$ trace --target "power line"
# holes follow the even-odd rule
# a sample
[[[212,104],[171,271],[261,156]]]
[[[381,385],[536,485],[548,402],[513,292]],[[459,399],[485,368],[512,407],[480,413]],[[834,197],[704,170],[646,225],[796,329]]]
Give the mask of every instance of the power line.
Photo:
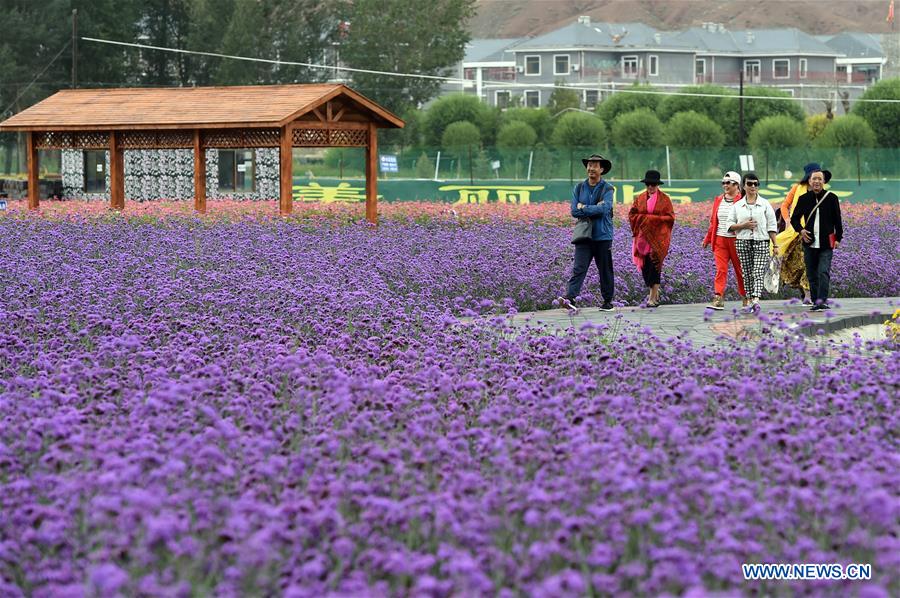
[[[202,51],[196,51],[86,37],[79,38],[91,42],[191,55],[197,55],[250,62],[256,62],[275,65],[298,66],[314,69],[322,69],[399,77],[437,80],[447,83],[474,84],[474,80],[451,77],[375,70],[311,63],[257,58]],[[793,101],[834,101],[834,98],[808,97],[799,98],[795,97],[713,94],[673,91],[657,91],[624,88],[612,90],[616,93],[631,93],[655,95],[715,98],[740,98],[758,100]],[[530,89],[539,88],[584,90],[585,86],[550,83],[522,83],[498,81],[483,81],[482,87],[491,89],[504,88],[515,88]],[[900,103],[900,99],[869,99],[857,98],[848,101],[855,102],[888,103]]]

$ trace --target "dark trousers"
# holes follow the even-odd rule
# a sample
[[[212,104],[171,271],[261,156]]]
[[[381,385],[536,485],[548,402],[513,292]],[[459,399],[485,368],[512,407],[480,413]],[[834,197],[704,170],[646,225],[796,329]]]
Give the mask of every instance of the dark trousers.
[[[579,295],[591,261],[595,261],[600,277],[601,292],[604,302],[612,302],[614,295],[614,280],[611,247],[612,240],[594,241],[575,245],[573,272],[568,284],[567,297],[573,299]]]
[[[645,256],[641,270],[642,276],[645,284],[648,288],[661,283],[661,279],[660,272],[650,257],[651,256]]]
[[[830,271],[832,262],[833,252],[832,248],[811,248],[805,245],[803,247],[805,267],[810,287],[811,298],[814,304],[818,302],[825,303],[828,298],[830,283]]]

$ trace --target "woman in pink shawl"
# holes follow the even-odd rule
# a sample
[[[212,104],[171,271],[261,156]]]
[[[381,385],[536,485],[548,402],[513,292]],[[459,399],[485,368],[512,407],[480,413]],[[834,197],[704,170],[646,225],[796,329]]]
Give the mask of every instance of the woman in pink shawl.
[[[659,189],[661,183],[659,171],[648,170],[642,182],[646,185],[646,190],[637,196],[629,212],[629,221],[633,236],[632,257],[650,291],[646,307],[658,307],[660,302],[659,290],[661,273],[663,262],[668,253],[675,220],[673,206],[669,197]]]

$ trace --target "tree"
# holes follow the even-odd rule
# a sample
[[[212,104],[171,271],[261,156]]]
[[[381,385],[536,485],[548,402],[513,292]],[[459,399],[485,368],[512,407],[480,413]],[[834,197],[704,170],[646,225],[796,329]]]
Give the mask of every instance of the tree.
[[[563,87],[561,82],[557,82],[548,99],[547,108],[550,115],[556,115],[562,111],[572,108],[580,108],[581,102],[580,94],[575,90]]]
[[[744,102],[744,131],[751,131],[754,125],[763,118],[780,114],[788,116],[799,122],[804,122],[805,114],[798,102],[794,101],[789,93],[778,89],[763,87],[745,87],[744,92],[745,97]],[[733,141],[737,142],[739,134],[738,130],[740,118],[739,98],[733,97],[724,99],[721,105],[722,112],[718,122],[726,126],[731,140],[733,130]],[[775,100],[753,98],[785,98]]]
[[[621,114],[613,122],[611,133],[612,141],[617,147],[646,148],[658,147],[663,144],[663,125],[653,112],[647,108],[641,108],[630,112]]]
[[[569,112],[559,117],[557,124],[551,137],[552,145],[563,148],[591,148],[598,150],[603,146],[607,136],[607,129],[603,120],[595,116],[579,112]]]
[[[815,141],[833,120],[825,114],[815,114],[807,117],[805,121],[805,125],[808,141]]]
[[[346,36],[340,39],[340,52],[342,60],[350,67],[386,72],[435,76],[446,76],[450,74],[450,67],[462,60],[470,35],[467,28],[468,21],[475,13],[475,0],[430,0],[425,7],[418,2],[391,0],[340,0],[335,4],[340,21],[349,23]],[[354,88],[396,113],[403,113],[407,108],[420,106],[438,93],[441,83],[439,79],[418,78],[359,72],[352,72],[350,76]]]
[[[492,130],[495,126],[497,117],[493,110],[474,96],[462,94],[450,94],[437,99],[426,112],[423,121],[423,129],[426,146],[436,146],[440,144],[445,130],[451,123],[459,121],[467,121],[473,124],[483,132],[489,132],[484,136],[491,140],[494,136]]]
[[[865,119],[875,134],[879,145],[885,147],[895,147],[900,146],[900,103],[881,103],[861,101],[857,101],[853,109],[853,113]],[[859,100],[874,100],[879,99],[900,100],[900,78],[894,78],[880,81],[865,91]]]
[[[676,113],[667,123],[665,135],[667,143],[673,147],[684,148],[695,148],[714,149],[721,148],[725,140],[725,134],[722,128],[707,116],[691,111]]]
[[[442,136],[442,147],[449,151],[457,160],[457,178],[460,176],[463,161],[466,161],[470,174],[474,165],[472,161],[477,155],[481,141],[481,136],[477,127],[469,121],[457,121],[447,126]]]
[[[695,95],[670,95],[664,97],[660,102],[656,112],[663,122],[667,122],[675,114],[679,112],[693,111],[704,115],[717,122],[722,114],[722,103],[725,98],[717,97],[699,97]],[[679,93],[717,96],[722,95],[735,95],[735,91],[729,88],[708,84],[689,86],[678,89]]]
[[[654,112],[657,108],[661,97],[655,93],[641,93],[645,92],[656,92],[654,88],[648,85],[641,85],[635,84],[626,89],[610,95],[597,105],[595,110],[604,122],[612,123],[617,115],[633,111],[639,108],[648,108]]]
[[[190,28],[188,0],[146,0],[140,4],[142,10],[138,20],[141,34],[149,45],[170,48],[181,48]],[[144,55],[145,74],[142,78],[144,83],[161,86],[184,85],[189,84],[186,55],[161,51],[147,51]]]
[[[583,148],[589,148],[593,151],[599,151],[607,137],[607,129],[603,120],[596,116],[580,112],[570,112],[560,116],[550,140],[556,147],[568,149],[570,169],[570,181],[574,180],[575,164],[574,154],[576,149]]]
[[[266,59],[281,59],[287,62],[321,63],[323,54],[331,42],[330,31],[333,19],[328,8],[315,0],[264,0],[256,1],[232,0],[233,7],[224,36],[221,40],[220,53]],[[220,85],[239,84],[266,84],[322,81],[333,76],[333,72],[326,69],[290,65],[220,59],[214,81]],[[192,25],[191,35],[203,43],[209,43],[207,26],[214,31],[218,25],[211,23],[229,5],[209,0],[195,0],[195,10],[191,16],[198,21]]]
[[[500,119],[501,125],[513,122],[523,122],[529,125],[535,132],[538,138],[538,142],[544,142],[548,141],[553,130],[555,122],[551,117],[551,113],[545,108],[530,108],[518,107],[516,108],[510,108],[501,114]]]
[[[782,115],[777,115],[764,118],[757,122],[751,131],[749,138],[749,145],[755,151],[793,147],[800,147],[807,144],[807,135],[804,125],[788,116]]]
[[[857,115],[852,114],[841,117],[836,117],[833,121],[816,140],[815,145],[819,148],[849,148],[872,147],[877,144],[877,136],[866,120]]]
[[[519,121],[513,121],[502,126],[499,131],[497,137],[497,145],[506,158],[514,162],[515,166],[515,178],[519,179],[519,169],[520,161],[523,155],[533,148],[537,140],[537,135],[533,128],[525,122]]]
[[[416,161],[415,171],[416,173],[416,177],[422,179],[430,179],[434,176],[435,166],[434,162],[430,160],[430,159],[426,152],[424,150]]]

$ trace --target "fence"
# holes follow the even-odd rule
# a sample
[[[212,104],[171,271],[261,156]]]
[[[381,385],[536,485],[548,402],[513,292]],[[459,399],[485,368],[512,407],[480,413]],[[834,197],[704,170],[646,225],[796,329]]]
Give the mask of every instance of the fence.
[[[833,173],[835,180],[859,183],[900,179],[900,148],[864,148],[816,149],[809,147],[774,149],[755,152],[735,147],[716,149],[684,149],[663,147],[638,149],[614,148],[553,148],[541,146],[520,150],[491,147],[453,148],[402,148],[382,146],[379,154],[396,156],[396,172],[381,172],[381,179],[427,179],[443,181],[476,181],[505,180],[509,181],[554,180],[571,182],[583,178],[584,174],[581,158],[597,151],[612,160],[614,166],[609,178],[617,180],[640,180],[647,169],[658,170],[666,180],[717,180],[727,170],[755,170],[764,182],[796,180],[805,163],[818,162]],[[295,149],[294,177],[352,179],[364,177],[365,156],[363,148],[332,148],[325,150]],[[15,143],[0,144],[0,179],[25,179],[25,160]],[[61,161],[59,152],[41,152],[41,179],[59,179]],[[741,154],[752,155],[753,167],[742,169]],[[900,182],[895,186],[900,196]]]
[[[862,148],[816,149],[809,147],[774,149],[755,152],[735,147],[716,149],[684,149],[663,147],[642,149],[600,148],[600,152],[614,163],[612,175],[618,179],[640,179],[647,169],[659,170],[666,179],[716,179],[728,170],[743,171],[740,156],[747,153],[752,156],[755,170],[763,180],[792,180],[808,162],[818,162],[831,171],[836,179],[859,180],[900,179],[900,148]],[[539,147],[532,150],[507,150],[489,147],[458,150],[449,150],[445,148],[382,148],[380,153],[396,155],[398,168],[397,173],[382,173],[388,178],[428,178],[440,180],[490,179],[523,180],[581,179],[583,175],[582,157],[597,152],[597,148],[555,148]],[[321,158],[307,158],[295,154],[295,174],[308,172],[316,176],[347,178],[362,176],[364,163],[363,151],[354,149],[331,149]]]

